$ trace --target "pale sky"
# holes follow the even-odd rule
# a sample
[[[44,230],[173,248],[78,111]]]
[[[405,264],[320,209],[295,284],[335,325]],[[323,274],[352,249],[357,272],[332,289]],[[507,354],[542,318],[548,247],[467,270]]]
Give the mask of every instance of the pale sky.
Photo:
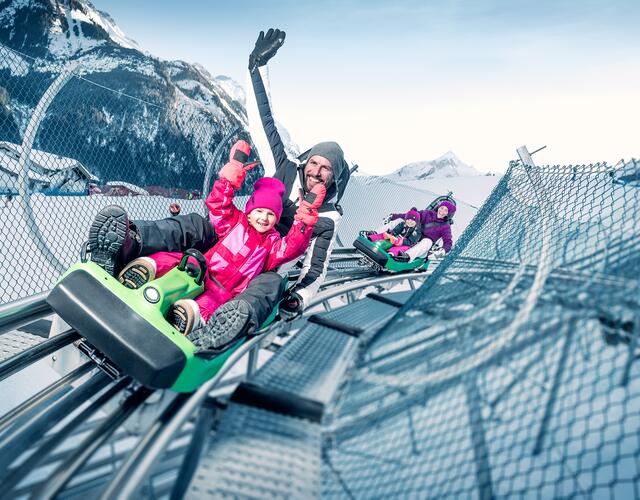
[[[338,140],[349,159],[371,174],[389,173],[410,162],[433,159],[450,150],[481,171],[503,172],[516,156],[516,148],[525,144],[531,151],[544,145],[548,147],[533,157],[537,164],[577,164],[640,157],[640,0],[509,0],[476,1],[472,0],[262,1],[92,0],[99,9],[109,12],[123,31],[151,53],[162,58],[199,62],[214,75],[225,74],[244,85],[248,57],[260,30],[275,26],[288,33],[285,44],[269,64],[274,113],[303,150],[322,140]]]

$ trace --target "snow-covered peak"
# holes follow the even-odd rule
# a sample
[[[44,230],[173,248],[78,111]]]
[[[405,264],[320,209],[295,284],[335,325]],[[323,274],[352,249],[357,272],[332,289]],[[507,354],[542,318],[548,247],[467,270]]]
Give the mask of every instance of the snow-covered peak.
[[[124,33],[117,25],[111,16],[106,12],[95,9],[90,2],[86,3],[94,9],[90,10],[88,16],[91,21],[100,26],[106,31],[112,41],[123,47],[142,51],[137,42],[132,39],[127,37]]]
[[[433,160],[414,162],[406,165],[385,177],[391,180],[398,181],[419,180],[429,178],[456,177],[478,176],[482,174],[473,167],[460,160],[454,152],[450,151]]]
[[[223,75],[218,75],[212,80],[221,88],[233,99],[244,105],[246,100],[246,96],[244,88],[237,82],[231,78]]]
[[[105,44],[109,41],[124,48],[132,49],[140,51],[138,44],[133,40],[128,38],[109,15],[96,9],[89,0],[72,0],[68,2],[51,2],[54,12],[53,22],[49,28],[49,51],[57,56],[66,57],[79,53],[85,52],[99,45]]]
[[[10,46],[19,46],[20,50],[37,55],[44,54],[58,58],[67,58],[86,53],[98,46],[111,45],[142,52],[135,41],[127,37],[108,14],[98,10],[89,0],[10,0],[5,2],[0,10],[0,29],[3,33],[2,42]]]

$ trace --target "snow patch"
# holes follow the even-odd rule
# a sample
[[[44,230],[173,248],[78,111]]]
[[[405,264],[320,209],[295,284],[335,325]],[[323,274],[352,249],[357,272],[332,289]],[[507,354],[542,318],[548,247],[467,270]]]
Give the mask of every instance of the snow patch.
[[[26,60],[16,53],[8,49],[4,45],[0,44],[0,69],[9,69],[11,76],[18,76],[22,77],[27,75],[30,69],[30,65]]]

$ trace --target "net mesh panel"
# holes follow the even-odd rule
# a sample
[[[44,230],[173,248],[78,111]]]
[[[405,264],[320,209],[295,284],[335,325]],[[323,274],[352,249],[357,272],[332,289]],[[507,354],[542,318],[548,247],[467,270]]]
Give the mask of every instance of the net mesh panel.
[[[323,495],[353,497],[554,497],[637,498],[640,494],[640,384],[637,337],[640,332],[640,161],[611,167],[601,164],[584,166],[528,168],[517,162],[510,168],[446,259],[379,333],[366,340],[360,357],[332,410],[324,441]]]
[[[53,96],[51,86],[66,68],[19,53],[0,45],[0,256],[0,303],[6,303],[50,289],[61,272],[78,259],[80,250],[94,216],[103,207],[114,203],[124,207],[132,219],[158,219],[170,216],[169,205],[178,202],[182,213],[196,212],[206,215],[201,193],[208,194],[212,180],[226,159],[231,145],[239,138],[247,140],[246,125],[237,112],[222,112],[222,107],[199,102],[197,93],[189,98],[179,90],[174,90],[175,100],[167,103],[167,80],[142,78],[135,73],[124,71],[122,77],[130,89],[135,86],[130,79],[140,78],[139,86],[144,86],[144,100],[103,84],[104,75],[80,64],[65,85]],[[37,127],[33,144],[27,159],[26,190],[21,190],[20,156],[27,158],[21,147],[32,117]],[[34,115],[39,103],[48,97],[53,98],[45,112]],[[250,172],[244,189],[263,173],[259,167]]]

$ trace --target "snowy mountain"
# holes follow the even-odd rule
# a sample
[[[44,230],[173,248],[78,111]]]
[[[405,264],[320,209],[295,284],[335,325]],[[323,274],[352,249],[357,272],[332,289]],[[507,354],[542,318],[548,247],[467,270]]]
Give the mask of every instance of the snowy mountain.
[[[115,179],[141,186],[160,185],[200,190],[207,168],[220,168],[213,156],[216,147],[229,132],[238,128],[235,138],[248,139],[244,91],[239,84],[224,76],[214,77],[200,65],[177,61],[164,61],[145,52],[118,27],[109,15],[96,9],[89,0],[0,0],[0,140],[20,143],[29,119],[42,94],[67,63],[77,63],[76,76],[62,90],[51,106],[39,129],[35,146],[41,150],[76,159],[104,182]],[[253,169],[249,177],[261,176],[260,169]]]
[[[483,174],[477,170],[462,161],[451,150],[435,160],[414,162],[404,166],[392,173],[385,176],[388,179],[400,182],[412,180],[422,180],[431,178],[454,177],[479,176]]]

